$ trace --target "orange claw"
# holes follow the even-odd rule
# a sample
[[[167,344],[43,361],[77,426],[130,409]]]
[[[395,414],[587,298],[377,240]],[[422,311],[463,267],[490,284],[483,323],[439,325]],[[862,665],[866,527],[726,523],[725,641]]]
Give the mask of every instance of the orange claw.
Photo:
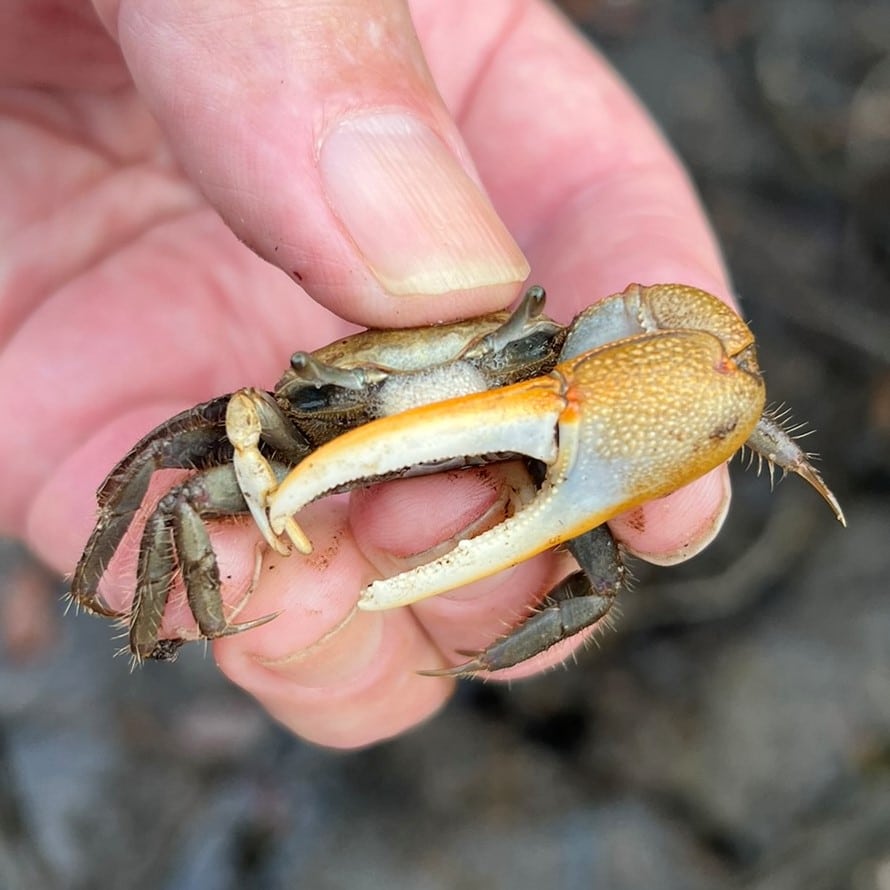
[[[633,506],[670,493],[721,464],[746,445],[773,465],[799,474],[818,490],[844,522],[838,503],[790,434],[764,410],[765,394],[751,331],[728,306],[704,291],[682,285],[631,286],[582,312],[569,326],[559,362],[549,374],[527,382],[417,407],[353,430],[322,446],[292,471],[269,498],[269,519],[276,534],[290,528],[302,535],[292,515],[323,495],[389,478],[475,462],[525,455],[546,465],[545,481],[529,504],[497,526],[457,545],[442,557],[391,578],[374,581],[360,594],[359,608],[382,609],[408,604],[501,571],[542,551],[578,537]]]
[[[534,501],[499,525],[470,540],[464,540],[440,558],[392,578],[373,582],[363,591],[358,604],[362,609],[386,609],[415,602],[497,572],[586,532],[628,508],[674,490],[724,462],[743,445],[763,412],[764,390],[760,375],[737,365],[716,336],[702,331],[682,330],[635,336],[586,352],[556,366],[550,375],[520,384],[417,408],[358,428],[321,447],[287,476],[270,499],[270,520],[274,530],[283,529],[289,516],[319,497],[360,481],[373,482],[416,466],[494,454],[528,455],[547,464],[546,479]]]

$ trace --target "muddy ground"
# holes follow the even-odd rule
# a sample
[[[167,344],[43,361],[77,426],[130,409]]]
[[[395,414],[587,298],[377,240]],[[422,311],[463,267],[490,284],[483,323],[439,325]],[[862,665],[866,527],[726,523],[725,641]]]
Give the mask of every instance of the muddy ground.
[[[616,629],[574,667],[510,687],[466,684],[442,716],[401,740],[347,755],[318,750],[289,737],[220,677],[196,646],[174,666],[152,665],[130,676],[103,621],[62,615],[57,592],[9,545],[0,552],[5,630],[0,660],[0,884],[5,888],[345,888],[616,890],[724,890],[887,890],[890,886],[890,127],[890,7],[886,0],[799,0],[645,3],[563,2],[637,88],[689,165],[723,242],[746,313],[756,328],[772,394],[784,395],[815,428],[824,470],[845,506],[850,528],[844,531],[802,483],[790,480],[770,496],[768,483],[736,468],[736,495],[727,529],[710,551],[687,567],[653,572],[636,565],[639,582]],[[28,604],[44,601],[59,619],[55,629],[35,629],[27,620]]]

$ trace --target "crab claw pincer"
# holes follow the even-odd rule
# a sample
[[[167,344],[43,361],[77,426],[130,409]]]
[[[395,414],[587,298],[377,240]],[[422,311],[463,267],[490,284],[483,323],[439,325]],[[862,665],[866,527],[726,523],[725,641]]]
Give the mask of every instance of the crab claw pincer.
[[[419,407],[350,431],[318,449],[289,473],[269,500],[269,520],[275,533],[286,532],[294,513],[327,494],[382,480],[475,458],[495,460],[519,456],[542,462],[546,469],[543,482],[530,503],[496,527],[463,541],[435,560],[390,578],[374,581],[360,593],[359,607],[368,610],[386,609],[413,603],[493,574],[583,534],[633,506],[671,492],[728,460],[746,441],[763,413],[765,394],[761,375],[736,362],[718,336],[701,330],[676,330],[630,336],[561,361],[549,374],[519,384]]]

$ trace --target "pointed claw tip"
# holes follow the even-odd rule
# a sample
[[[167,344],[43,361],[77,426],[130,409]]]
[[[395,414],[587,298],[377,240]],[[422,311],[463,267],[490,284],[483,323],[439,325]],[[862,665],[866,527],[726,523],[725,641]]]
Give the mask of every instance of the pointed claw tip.
[[[228,625],[224,631],[218,636],[221,638],[235,635],[258,627],[267,624],[276,618],[281,614],[281,610],[279,610],[259,618],[235,624]]]
[[[373,581],[361,591],[356,604],[357,609],[363,611],[384,611],[394,607],[393,604],[378,599],[374,588],[377,582]]]
[[[455,673],[456,668],[429,669],[420,669],[415,672],[417,675],[430,678],[441,678],[445,679],[454,678],[459,678],[461,674]]]
[[[110,619],[122,618],[127,616],[126,612],[113,609],[103,603],[95,592],[85,592],[73,584],[64,594],[69,606],[73,604],[76,609],[82,609],[87,613]]]
[[[835,499],[832,497],[828,502],[834,512],[837,521],[845,528],[847,527],[847,522],[842,509]]]
[[[415,671],[418,675],[426,677],[448,679],[468,679],[474,677],[477,671],[466,665],[459,665],[448,668],[421,670]]]
[[[479,652],[464,650],[457,650],[457,653],[471,659],[461,664],[439,669],[420,670],[416,672],[422,676],[438,678],[465,679],[472,679],[489,671]]]
[[[273,536],[268,539],[268,543],[277,554],[284,556],[289,556],[291,552],[292,548],[290,541],[284,539],[279,536]]]
[[[833,511],[838,521],[846,528],[847,524],[843,511],[838,501],[831,490],[827,486],[819,473],[811,465],[806,463],[792,469],[796,473],[816,490]]]
[[[307,555],[311,554],[313,550],[313,546],[307,535],[293,518],[290,517],[285,521],[283,530],[294,546],[301,554]]]

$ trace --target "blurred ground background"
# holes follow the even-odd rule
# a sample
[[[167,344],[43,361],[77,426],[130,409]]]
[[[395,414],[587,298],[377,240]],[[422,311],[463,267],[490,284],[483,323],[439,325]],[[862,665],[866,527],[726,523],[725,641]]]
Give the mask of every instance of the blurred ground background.
[[[152,665],[130,676],[104,621],[60,615],[59,588],[11,546],[0,548],[0,888],[351,888],[516,888],[823,890],[890,889],[890,170],[890,4],[883,0],[673,0],[669,2],[564,0],[564,6],[636,87],[688,163],[722,238],[746,314],[754,323],[770,387],[815,427],[825,473],[845,507],[850,527],[845,532],[803,483],[791,480],[771,496],[766,481],[738,471],[731,520],[717,545],[687,567],[653,572],[638,564],[639,585],[625,600],[619,628],[572,668],[512,687],[466,684],[445,714],[406,738],[349,756],[313,749],[286,735],[219,677],[197,646],[173,666]],[[31,618],[42,607],[59,620],[48,627]]]

